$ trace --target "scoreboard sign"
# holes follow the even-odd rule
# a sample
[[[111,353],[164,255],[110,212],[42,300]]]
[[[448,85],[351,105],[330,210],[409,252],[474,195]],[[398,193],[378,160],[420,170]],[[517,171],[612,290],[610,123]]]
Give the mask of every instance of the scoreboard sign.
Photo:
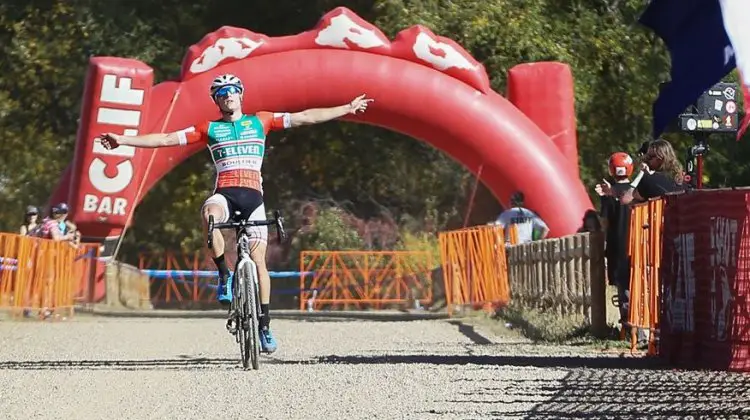
[[[737,132],[739,125],[739,120],[737,100],[738,92],[738,86],[734,83],[726,83],[722,82],[715,85],[701,95],[691,112],[679,115],[680,130],[690,132]]]

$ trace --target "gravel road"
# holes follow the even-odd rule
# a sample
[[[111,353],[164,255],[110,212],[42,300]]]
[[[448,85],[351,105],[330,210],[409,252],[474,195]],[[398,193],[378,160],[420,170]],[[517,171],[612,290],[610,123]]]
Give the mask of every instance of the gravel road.
[[[241,371],[236,345],[223,328],[222,319],[107,318],[78,315],[74,320],[53,323],[0,321],[0,417],[6,419],[228,419],[251,418],[276,419],[430,419],[669,418],[750,418],[750,377],[738,374],[659,370],[640,359],[601,353],[589,347],[536,346],[510,335],[499,336],[450,320],[382,321],[347,319],[305,319],[272,321],[281,349],[272,356],[263,358],[260,371]]]

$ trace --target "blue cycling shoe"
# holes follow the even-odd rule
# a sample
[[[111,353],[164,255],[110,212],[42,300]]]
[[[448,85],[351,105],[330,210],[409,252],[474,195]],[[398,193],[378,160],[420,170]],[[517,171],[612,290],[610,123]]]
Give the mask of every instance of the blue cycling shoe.
[[[261,350],[265,353],[271,354],[277,350],[277,344],[269,328],[267,327],[260,330],[260,338]]]
[[[233,274],[231,274],[225,279],[219,276],[219,280],[217,290],[217,299],[220,304],[225,305],[229,305],[232,300],[232,288]]]

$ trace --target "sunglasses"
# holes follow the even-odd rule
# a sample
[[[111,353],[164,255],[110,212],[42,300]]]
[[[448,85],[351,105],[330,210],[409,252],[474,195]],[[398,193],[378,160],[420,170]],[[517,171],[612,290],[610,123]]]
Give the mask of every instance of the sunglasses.
[[[240,94],[241,92],[240,88],[237,88],[239,87],[233,85],[229,85],[221,88],[213,95],[217,98],[221,98],[226,97],[233,94]]]

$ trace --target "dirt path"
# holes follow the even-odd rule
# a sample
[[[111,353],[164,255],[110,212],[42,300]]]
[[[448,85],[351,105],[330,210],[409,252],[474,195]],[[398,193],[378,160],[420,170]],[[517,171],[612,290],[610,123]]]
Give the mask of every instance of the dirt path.
[[[590,418],[682,418],[686,416],[735,418],[750,417],[750,377],[734,374],[654,370],[641,360],[594,352],[590,347],[535,346],[517,337],[501,336],[451,321],[437,320],[388,322],[347,319],[275,320],[273,324],[281,347],[275,355],[263,359],[260,372],[245,372],[239,368],[237,348],[219,319],[168,319],[80,317],[60,323],[0,322],[0,411],[6,419],[209,419],[213,418],[320,419],[365,419]]]

